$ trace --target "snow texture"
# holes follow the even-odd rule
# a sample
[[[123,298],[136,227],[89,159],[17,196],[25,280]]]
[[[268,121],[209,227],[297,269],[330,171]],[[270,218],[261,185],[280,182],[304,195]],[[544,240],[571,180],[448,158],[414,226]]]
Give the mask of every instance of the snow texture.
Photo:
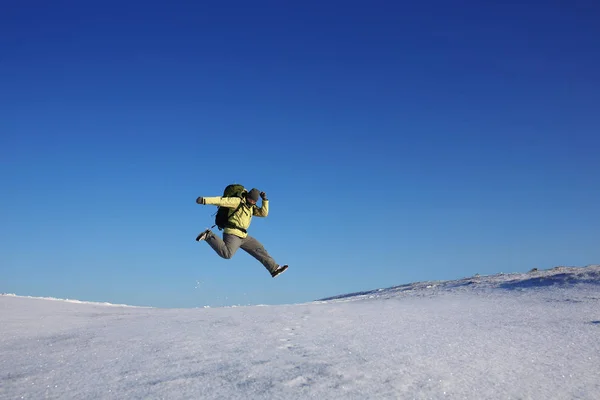
[[[599,399],[600,383],[600,265],[581,268],[558,268],[521,274],[478,276],[457,281],[417,283],[292,305],[185,309],[144,308],[4,295],[0,297],[0,399],[456,399]]]

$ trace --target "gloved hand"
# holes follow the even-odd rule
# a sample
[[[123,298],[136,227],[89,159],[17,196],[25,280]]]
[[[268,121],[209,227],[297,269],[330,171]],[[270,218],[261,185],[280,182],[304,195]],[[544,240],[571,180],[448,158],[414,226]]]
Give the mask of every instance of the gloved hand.
[[[260,196],[264,202],[265,201],[268,200],[265,192],[260,192]]]
[[[196,199],[196,203],[199,204],[205,204],[205,199],[204,201],[203,197],[199,197]]]

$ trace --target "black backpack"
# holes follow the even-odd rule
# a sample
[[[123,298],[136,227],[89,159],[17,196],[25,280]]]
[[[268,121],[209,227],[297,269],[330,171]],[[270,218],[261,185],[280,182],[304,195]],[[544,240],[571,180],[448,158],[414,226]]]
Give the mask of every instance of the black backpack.
[[[215,225],[221,230],[228,226],[229,217],[234,214],[239,210],[242,205],[241,202],[239,207],[233,211],[230,208],[219,206],[215,217]],[[242,185],[238,184],[229,184],[225,189],[222,197],[237,197],[242,198],[249,192]],[[236,228],[244,231],[246,230],[240,228]]]

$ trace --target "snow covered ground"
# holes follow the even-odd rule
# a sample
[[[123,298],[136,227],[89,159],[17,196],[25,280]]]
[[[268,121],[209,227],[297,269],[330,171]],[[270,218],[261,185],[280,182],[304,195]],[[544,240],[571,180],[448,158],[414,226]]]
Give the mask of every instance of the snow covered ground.
[[[419,283],[337,297],[305,304],[191,309],[159,309],[33,298],[6,295],[0,296],[0,399],[398,399],[600,399],[600,265],[583,268],[563,268],[519,274],[474,277],[456,281]]]

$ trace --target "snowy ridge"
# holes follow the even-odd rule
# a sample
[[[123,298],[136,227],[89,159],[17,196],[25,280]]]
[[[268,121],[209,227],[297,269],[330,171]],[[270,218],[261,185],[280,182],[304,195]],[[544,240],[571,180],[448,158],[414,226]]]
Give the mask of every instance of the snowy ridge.
[[[349,301],[378,298],[387,298],[405,295],[430,295],[439,292],[495,289],[516,290],[521,290],[555,286],[558,287],[577,284],[591,284],[600,285],[600,264],[595,264],[584,267],[574,267],[559,266],[546,270],[539,270],[535,268],[527,273],[500,273],[492,275],[475,275],[471,277],[456,280],[415,282],[391,287],[344,294],[327,297],[303,304],[328,302],[333,301]],[[49,297],[23,296],[10,293],[0,293],[0,296],[6,296],[44,300],[59,301],[78,304],[100,305],[114,307],[147,308],[155,308],[147,306],[138,306],[105,302],[97,302]],[[258,304],[254,305],[233,305],[216,308],[229,308],[253,306],[258,307],[268,307],[268,305]],[[211,308],[209,305],[201,308]]]
[[[146,308],[153,308],[151,307],[134,306],[123,304],[115,304],[107,302],[100,302],[84,301],[73,299],[66,299],[51,297],[47,297],[25,296],[19,295],[12,293],[0,293],[0,296],[23,298],[43,300],[57,301],[78,304],[98,305],[116,307]]]
[[[495,289],[516,290],[534,289],[544,287],[562,287],[577,284],[589,284],[600,285],[600,265],[591,265],[584,267],[571,267],[561,266],[546,270],[533,269],[527,273],[516,273],[506,274],[502,273],[484,276],[478,275],[457,280],[416,282],[392,287],[351,293],[324,298],[316,301],[321,302],[336,300],[358,300],[368,298],[385,298],[403,295],[415,295],[424,294],[425,290],[429,294],[442,291],[471,291]]]

